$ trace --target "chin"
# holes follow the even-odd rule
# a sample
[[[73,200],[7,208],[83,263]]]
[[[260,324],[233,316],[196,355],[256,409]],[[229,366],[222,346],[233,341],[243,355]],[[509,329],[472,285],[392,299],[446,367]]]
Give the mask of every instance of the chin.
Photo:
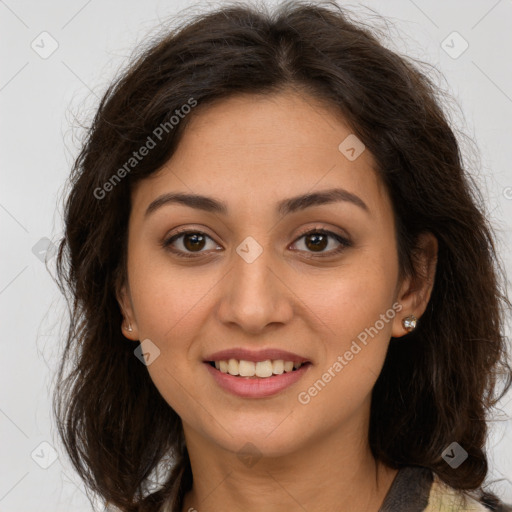
[[[304,433],[304,429],[292,429],[287,425],[272,422],[272,426],[266,427],[261,425],[257,426],[244,422],[246,425],[233,425],[227,432],[222,429],[213,436],[219,446],[227,450],[236,454],[240,457],[247,455],[256,458],[276,458],[288,455],[296,451],[299,447],[301,441],[301,437]],[[229,433],[233,434],[231,437]]]

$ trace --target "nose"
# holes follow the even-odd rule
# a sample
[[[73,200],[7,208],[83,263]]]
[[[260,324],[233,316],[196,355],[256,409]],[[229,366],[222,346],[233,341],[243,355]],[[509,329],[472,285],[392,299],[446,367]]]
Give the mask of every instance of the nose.
[[[271,248],[262,247],[263,251],[253,260],[235,253],[233,265],[223,281],[220,302],[217,311],[218,319],[224,324],[232,326],[236,324],[240,329],[248,333],[257,334],[269,329],[268,325],[287,324],[293,316],[293,293],[287,281],[284,268],[277,256],[272,254]]]

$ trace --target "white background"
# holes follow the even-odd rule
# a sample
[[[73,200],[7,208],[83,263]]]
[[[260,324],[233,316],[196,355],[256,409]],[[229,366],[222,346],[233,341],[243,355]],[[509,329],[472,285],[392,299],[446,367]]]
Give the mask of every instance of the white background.
[[[57,438],[50,411],[50,397],[64,329],[65,310],[57,288],[33,248],[44,248],[44,237],[56,242],[61,234],[61,202],[66,179],[83,135],[78,123],[87,124],[103,91],[138,43],[157,30],[162,21],[192,3],[180,1],[90,0],[46,1],[0,0],[0,56],[1,155],[0,222],[2,233],[0,297],[2,348],[0,379],[0,512],[92,511],[79,480],[69,464]],[[473,172],[486,198],[489,211],[500,240],[499,248],[509,279],[512,274],[512,187],[512,104],[512,0],[445,1],[409,0],[340,3],[365,16],[364,3],[391,21],[388,46],[437,66],[447,79],[444,84],[457,100],[461,110],[454,109],[453,119],[457,126],[476,141],[481,158]],[[501,479],[495,488],[507,501],[512,502],[512,421],[502,414],[490,441],[491,479]],[[39,36],[45,30],[59,44],[56,51],[44,60],[31,47],[32,42],[51,49],[49,36]],[[512,393],[501,402],[509,418],[512,411]],[[54,451],[59,458],[45,470],[38,465],[51,462]],[[216,7],[219,3],[201,2],[201,10]],[[470,46],[455,59],[442,46],[454,55],[463,49],[464,39]]]

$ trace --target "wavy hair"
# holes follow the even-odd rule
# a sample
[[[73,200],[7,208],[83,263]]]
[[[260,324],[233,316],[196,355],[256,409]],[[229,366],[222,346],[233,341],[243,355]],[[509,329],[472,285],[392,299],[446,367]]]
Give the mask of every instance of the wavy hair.
[[[175,511],[180,511],[184,494],[192,487],[192,475],[180,418],[165,401],[153,383],[145,366],[134,355],[135,345],[121,333],[122,313],[115,294],[126,277],[127,232],[132,185],[156,172],[172,156],[191,117],[200,113],[203,107],[240,93],[265,95],[291,89],[321,100],[331,111],[339,114],[371,152],[393,204],[401,278],[419,273],[415,260],[417,235],[427,231],[436,235],[439,246],[435,281],[428,307],[406,344],[392,338],[382,371],[373,389],[369,435],[370,445],[375,458],[394,468],[414,465],[429,468],[450,486],[467,492],[481,490],[488,468],[485,446],[488,413],[510,386],[512,372],[507,360],[504,316],[511,305],[506,296],[493,230],[486,216],[484,202],[464,164],[458,142],[443,107],[439,89],[416,62],[386,48],[371,29],[353,19],[334,2],[284,2],[272,11],[238,3],[200,14],[148,44],[105,91],[71,172],[65,206],[65,233],[60,242],[57,259],[58,282],[69,303],[70,322],[52,405],[60,434],[71,461],[88,488],[124,512],[156,511],[169,499]],[[126,173],[119,171],[159,126],[167,126],[153,149]],[[440,454],[454,440],[468,452],[469,458],[454,472]],[[170,129],[169,118],[193,99],[198,105]],[[157,490],[151,489],[151,477],[163,464],[167,474]]]

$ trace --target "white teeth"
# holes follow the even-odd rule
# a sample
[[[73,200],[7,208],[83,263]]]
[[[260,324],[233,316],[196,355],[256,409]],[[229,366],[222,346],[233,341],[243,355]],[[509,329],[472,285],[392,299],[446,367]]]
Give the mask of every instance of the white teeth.
[[[274,360],[272,364],[272,372],[277,375],[282,374],[284,371],[284,361],[282,360]]]
[[[273,372],[273,368],[272,361],[270,360],[264,360],[266,361],[257,362],[255,366],[255,372],[258,377],[269,377],[271,376]]]
[[[235,376],[239,374],[239,368],[238,361],[234,359],[229,359],[228,364],[228,373]]]
[[[230,359],[226,361],[226,360],[215,361],[215,368],[219,370],[223,373],[228,373],[234,376],[251,377],[256,376],[262,378],[266,378],[271,376],[290,372],[301,367],[303,363],[280,360],[267,360],[256,362],[242,360]]]
[[[241,376],[248,377],[254,376],[256,372],[256,370],[254,362],[247,361],[243,360],[242,359],[239,363],[236,361],[238,367],[239,373]],[[228,372],[232,375],[238,375],[238,371],[237,373]]]

